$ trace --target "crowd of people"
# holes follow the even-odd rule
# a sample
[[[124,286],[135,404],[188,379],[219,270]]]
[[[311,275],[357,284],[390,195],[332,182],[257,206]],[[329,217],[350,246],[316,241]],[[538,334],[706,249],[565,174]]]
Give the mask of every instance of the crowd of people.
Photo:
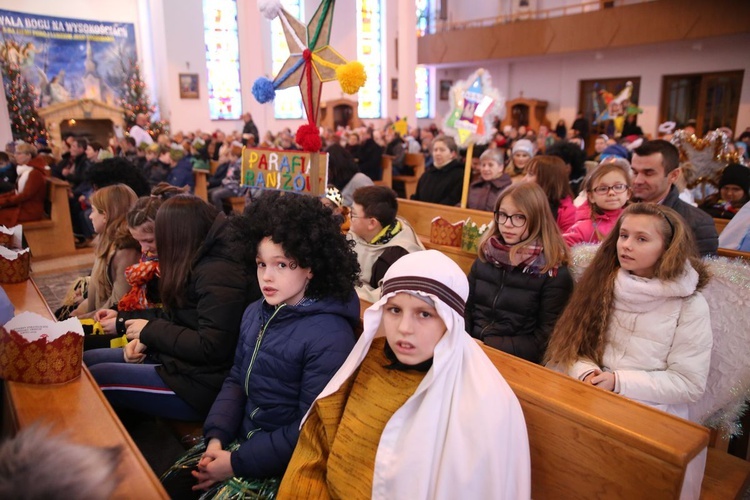
[[[244,114],[245,128],[236,134],[198,133],[152,138],[135,130],[120,144],[106,146],[69,136],[61,160],[51,161],[30,144],[14,145],[15,177],[1,167],[7,192],[0,196],[0,213],[10,225],[43,215],[43,196],[29,194],[49,174],[70,182],[70,210],[81,242],[95,241],[94,263],[87,289],[64,314],[94,321],[106,335],[85,344],[84,362],[117,411],[203,423],[203,438],[162,477],[174,499],[217,495],[225,499],[238,491],[277,491],[281,497],[367,497],[376,491],[384,497],[478,496],[528,499],[530,492],[529,446],[523,416],[515,395],[472,338],[518,357],[565,373],[585,383],[687,418],[686,406],[703,394],[709,370],[712,335],[707,303],[700,293],[710,277],[700,257],[715,254],[720,242],[711,216],[742,218],[750,187],[749,169],[740,163],[726,166],[714,197],[699,208],[682,199],[679,150],[665,139],[612,141],[599,135],[588,165],[579,128],[534,131],[512,128],[499,131],[488,146],[477,151],[468,193],[469,208],[492,212],[492,222],[478,243],[477,257],[468,275],[442,253],[426,249],[407,220],[399,217],[396,191],[379,184],[381,154],[391,154],[395,171],[406,173],[405,153],[424,153],[426,166],[413,199],[456,206],[461,199],[465,163],[454,139],[435,128],[414,129],[404,138],[392,128],[327,131],[321,139],[329,158],[329,185],[323,198],[248,190],[249,203],[243,215],[224,214],[224,199],[245,193],[238,176],[243,146],[295,149],[291,131],[260,136],[251,116]],[[212,161],[220,165],[210,180],[208,203],[190,194],[193,169]],[[571,254],[579,244],[598,244],[598,250],[579,281],[574,283]],[[687,488],[700,487],[699,470],[686,476]],[[746,229],[732,231],[741,246],[749,240]],[[360,321],[360,299],[372,303]]]

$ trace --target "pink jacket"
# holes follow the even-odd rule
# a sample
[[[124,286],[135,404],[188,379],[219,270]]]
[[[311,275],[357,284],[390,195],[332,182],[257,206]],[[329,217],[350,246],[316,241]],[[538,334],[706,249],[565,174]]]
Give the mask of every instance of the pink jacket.
[[[568,196],[560,200],[557,212],[557,224],[560,229],[561,233],[566,233],[576,221],[576,208],[573,203],[572,199]]]
[[[624,208],[615,210],[605,211],[601,214],[596,214],[594,221],[590,218],[578,220],[568,231],[563,234],[563,238],[568,246],[572,246],[579,243],[597,243],[601,240],[597,233],[597,229],[602,239],[611,232]]]

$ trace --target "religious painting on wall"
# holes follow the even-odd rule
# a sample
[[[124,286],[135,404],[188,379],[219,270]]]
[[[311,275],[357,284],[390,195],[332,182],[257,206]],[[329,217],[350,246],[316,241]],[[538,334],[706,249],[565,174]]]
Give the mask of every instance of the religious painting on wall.
[[[179,81],[180,99],[199,99],[199,83],[198,74],[190,73],[179,73]]]
[[[54,17],[4,10],[0,10],[0,62],[17,66],[21,77],[34,87],[36,107],[40,108],[69,100],[92,99],[116,105],[127,87],[129,63],[137,59],[134,24],[130,23],[117,23]]]

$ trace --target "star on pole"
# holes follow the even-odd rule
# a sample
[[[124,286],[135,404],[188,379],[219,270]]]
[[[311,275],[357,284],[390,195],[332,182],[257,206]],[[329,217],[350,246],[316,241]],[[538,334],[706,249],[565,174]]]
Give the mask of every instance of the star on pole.
[[[345,59],[329,45],[334,4],[334,0],[323,0],[306,26],[282,8],[279,15],[286,40],[291,53],[274,80],[274,85],[278,90],[298,86],[300,90],[308,119],[311,124],[317,124],[322,82],[336,80],[336,67],[348,63]]]

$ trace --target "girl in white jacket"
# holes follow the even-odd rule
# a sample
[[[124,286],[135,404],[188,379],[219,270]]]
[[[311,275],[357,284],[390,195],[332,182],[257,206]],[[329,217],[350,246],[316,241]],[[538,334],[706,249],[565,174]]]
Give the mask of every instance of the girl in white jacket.
[[[670,208],[654,204],[636,203],[625,210],[614,228],[604,241],[578,283],[570,302],[553,331],[546,355],[547,364],[584,382],[658,408],[683,418],[688,418],[688,403],[696,401],[704,392],[710,364],[712,337],[708,304],[699,291],[708,281],[709,275],[703,263],[699,260],[692,234],[680,216]]]

